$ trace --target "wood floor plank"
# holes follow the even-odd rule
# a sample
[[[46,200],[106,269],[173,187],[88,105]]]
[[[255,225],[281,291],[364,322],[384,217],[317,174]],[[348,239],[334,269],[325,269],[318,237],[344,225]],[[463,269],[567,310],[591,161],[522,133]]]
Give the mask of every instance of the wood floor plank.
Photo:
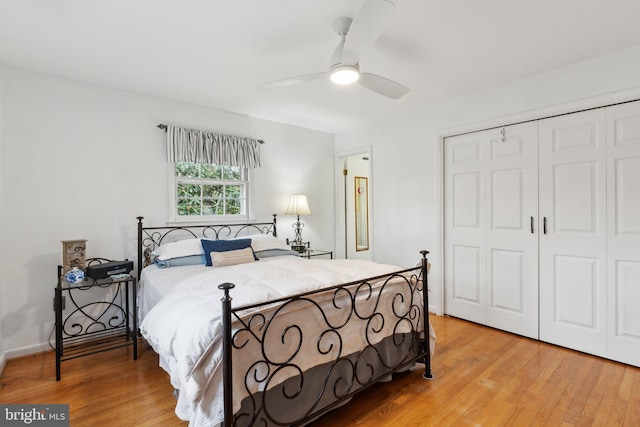
[[[635,368],[627,368],[623,378],[625,395],[628,400],[628,406],[626,411],[623,425],[634,425],[633,423],[640,425],[639,421],[640,419],[640,379]]]
[[[438,336],[433,362],[434,381],[422,379],[423,365],[418,365],[407,372],[395,375],[394,381],[375,385],[354,398],[351,402],[314,422],[311,427],[525,426],[640,426],[640,369],[521,337],[454,318],[432,316],[432,322]],[[167,375],[158,365],[158,356],[144,345],[138,361],[131,360],[131,348],[124,348],[65,362],[62,366],[62,381],[55,382],[55,355],[50,352],[9,360],[0,379],[0,403],[64,403],[70,405],[71,425],[77,427],[100,425],[182,427],[189,424],[178,419],[174,412],[176,403]]]
[[[604,366],[591,393],[588,397],[583,413],[583,417],[589,417],[595,425],[597,413],[601,409],[602,413],[606,413],[608,418],[612,425],[620,425],[623,419],[619,417],[621,411],[623,411],[627,404],[626,402],[619,406],[615,403],[619,401],[615,397],[618,393],[618,385],[622,380],[624,373],[615,363],[609,363]]]

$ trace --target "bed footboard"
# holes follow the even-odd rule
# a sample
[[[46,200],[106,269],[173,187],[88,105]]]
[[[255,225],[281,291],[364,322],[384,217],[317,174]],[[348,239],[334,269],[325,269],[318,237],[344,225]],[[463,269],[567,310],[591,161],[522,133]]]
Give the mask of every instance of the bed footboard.
[[[428,310],[427,251],[422,251],[421,265],[417,267],[261,304],[232,308],[233,283],[225,283],[218,286],[225,292],[222,299],[223,343],[224,426],[279,425],[303,425],[342,404],[354,395],[394,373],[407,369],[417,362],[424,363],[424,378],[432,379]],[[242,402],[234,402],[234,388],[242,388]]]

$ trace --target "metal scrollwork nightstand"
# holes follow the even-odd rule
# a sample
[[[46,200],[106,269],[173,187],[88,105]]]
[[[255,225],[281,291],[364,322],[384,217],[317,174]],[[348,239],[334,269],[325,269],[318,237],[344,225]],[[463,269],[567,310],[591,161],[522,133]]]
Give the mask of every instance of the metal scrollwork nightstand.
[[[87,278],[80,282],[71,285],[64,280],[62,266],[58,266],[58,279],[55,291],[54,306],[55,316],[56,354],[56,380],[61,380],[61,362],[129,345],[133,345],[133,360],[137,360],[137,338],[138,334],[137,319],[137,280],[131,274],[96,280]],[[110,262],[109,260],[101,258],[87,259],[88,265]]]

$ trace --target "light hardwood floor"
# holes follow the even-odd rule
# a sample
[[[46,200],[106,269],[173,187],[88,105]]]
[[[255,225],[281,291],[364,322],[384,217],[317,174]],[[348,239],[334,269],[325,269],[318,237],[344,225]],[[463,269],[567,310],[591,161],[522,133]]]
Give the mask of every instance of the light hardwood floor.
[[[408,426],[515,426],[538,425],[561,426],[640,426],[640,369],[520,337],[453,318],[432,316],[432,322],[438,336],[433,363],[434,381],[422,380],[420,366],[409,372],[397,375],[393,382],[373,386],[348,404],[315,422],[312,427],[357,426],[361,427]],[[71,426],[187,426],[173,414],[175,403],[167,375],[158,367],[157,356],[141,345],[140,359],[136,361],[131,360],[131,348],[119,349],[62,363],[62,381],[56,383],[53,351],[9,361],[0,380],[0,403],[70,403]]]

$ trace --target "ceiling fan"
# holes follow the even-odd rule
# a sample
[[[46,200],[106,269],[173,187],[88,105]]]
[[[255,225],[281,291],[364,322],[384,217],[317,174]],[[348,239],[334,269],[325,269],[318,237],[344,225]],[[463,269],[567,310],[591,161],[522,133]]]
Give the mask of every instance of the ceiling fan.
[[[351,84],[356,82],[368,89],[387,97],[397,100],[410,90],[404,85],[375,74],[360,72],[359,62],[361,57],[375,42],[381,34],[395,9],[395,5],[387,0],[365,0],[354,18],[342,17],[334,21],[332,28],[337,32],[341,39],[331,58],[329,72],[324,72],[298,76],[276,81],[259,86],[260,89],[266,90],[284,87],[311,81],[328,75],[333,83],[344,85]]]

